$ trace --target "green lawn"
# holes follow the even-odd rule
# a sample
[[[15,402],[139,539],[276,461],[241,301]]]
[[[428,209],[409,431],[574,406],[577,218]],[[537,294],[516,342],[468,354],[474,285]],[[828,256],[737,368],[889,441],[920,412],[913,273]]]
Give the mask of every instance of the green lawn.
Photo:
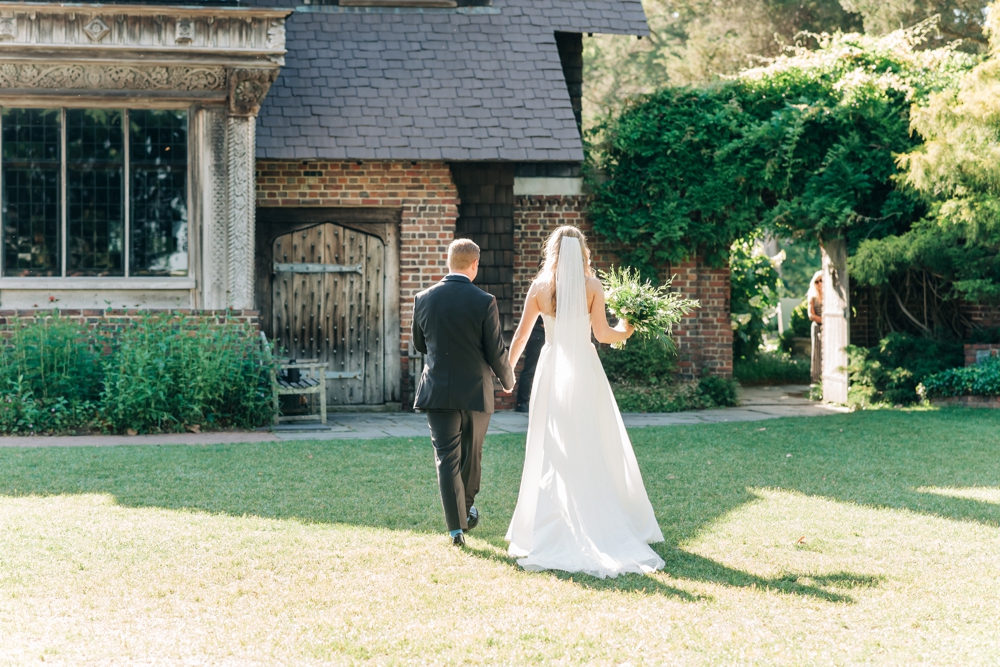
[[[329,663],[450,664],[985,665],[1000,664],[1000,414],[971,411],[867,412],[818,418],[636,430],[632,435],[648,491],[667,541],[655,547],[667,562],[665,573],[608,580],[521,571],[506,557],[504,535],[516,498],[524,438],[491,436],[486,445],[482,524],[463,553],[446,543],[428,440],[149,447],[0,449],[0,664],[122,665],[128,664],[297,665]]]

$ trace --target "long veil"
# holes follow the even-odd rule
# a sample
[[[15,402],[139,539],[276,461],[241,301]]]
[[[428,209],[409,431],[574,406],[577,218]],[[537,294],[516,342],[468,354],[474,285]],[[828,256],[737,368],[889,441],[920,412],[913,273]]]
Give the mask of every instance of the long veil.
[[[558,267],[556,273],[556,324],[553,339],[555,382],[553,399],[560,407],[571,408],[568,404],[574,387],[579,387],[579,382],[588,380],[577,376],[586,366],[579,363],[590,347],[589,315],[586,300],[586,287],[581,244],[578,239],[566,235],[561,241]]]

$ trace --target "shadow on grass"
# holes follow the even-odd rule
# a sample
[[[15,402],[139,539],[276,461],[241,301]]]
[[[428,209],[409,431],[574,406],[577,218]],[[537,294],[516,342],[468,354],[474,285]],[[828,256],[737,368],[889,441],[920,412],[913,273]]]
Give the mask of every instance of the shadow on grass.
[[[1000,505],[916,491],[923,487],[1000,486],[1000,418],[995,414],[968,412],[879,412],[745,424],[723,424],[641,429],[631,432],[649,495],[667,542],[653,546],[666,561],[666,571],[672,578],[739,587],[767,589],[839,603],[852,601],[845,591],[880,585],[878,576],[845,572],[821,576],[788,575],[768,580],[685,551],[682,547],[713,522],[757,498],[749,489],[771,487],[872,507],[903,510],[956,520],[1000,526]],[[0,448],[0,496],[107,493],[124,507],[151,507],[443,534],[443,524],[429,440],[417,438],[354,442],[299,442],[206,446],[156,446],[100,448]],[[477,503],[485,520],[473,534],[490,546],[469,550],[470,555],[517,567],[507,555],[504,534],[515,504],[523,458],[523,436],[490,436],[485,449],[483,490]],[[649,576],[630,575],[607,581],[573,574],[573,583],[587,588],[664,595],[692,601],[699,598]]]
[[[677,598],[686,602],[692,602],[710,599],[706,596],[696,595],[684,590],[670,586],[653,577],[639,574],[625,574],[613,579],[600,579],[587,575],[557,571],[547,571],[543,572],[526,572],[526,576],[541,576],[552,577],[577,584],[582,587],[594,590],[628,592],[648,594],[657,594]],[[464,550],[471,555],[516,569],[520,569],[515,558],[508,556],[505,550],[493,545],[489,548],[476,548],[473,543]]]

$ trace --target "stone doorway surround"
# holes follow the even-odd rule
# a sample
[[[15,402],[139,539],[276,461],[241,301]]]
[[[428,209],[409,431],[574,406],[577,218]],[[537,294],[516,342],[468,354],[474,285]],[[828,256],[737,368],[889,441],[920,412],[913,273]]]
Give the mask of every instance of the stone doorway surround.
[[[0,107],[188,109],[188,275],[184,277],[144,278],[0,277],[0,304],[6,308],[25,308],[56,295],[62,308],[101,308],[107,303],[151,308],[246,309],[254,306],[254,178],[256,113],[285,60],[285,19],[292,11],[260,8],[0,2]]]

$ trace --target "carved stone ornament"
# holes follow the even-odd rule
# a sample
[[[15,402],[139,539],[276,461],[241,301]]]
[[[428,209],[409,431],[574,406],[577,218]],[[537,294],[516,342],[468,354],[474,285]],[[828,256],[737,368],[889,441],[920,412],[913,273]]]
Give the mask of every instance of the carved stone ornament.
[[[284,17],[277,19],[272,19],[267,31],[267,41],[266,45],[268,49],[284,49],[286,34]],[[286,63],[284,57],[279,55],[273,55],[268,58],[273,62],[282,66]]]
[[[220,91],[226,89],[226,73],[224,67],[200,66],[182,66],[172,67],[117,64],[101,65],[42,65],[6,63],[0,65],[0,89],[26,89],[30,88],[61,89],[137,90],[190,92],[195,91]]]
[[[177,19],[175,26],[175,41],[179,44],[189,44],[194,40],[195,24],[191,19]]]
[[[84,33],[94,42],[100,42],[110,31],[110,27],[99,17],[95,17],[83,27]]]
[[[13,17],[4,16],[0,18],[0,40],[14,40],[17,36],[17,19]]]
[[[277,70],[271,69],[246,69],[238,68],[231,71],[229,79],[229,112],[235,116],[256,116],[263,100],[277,75]]]

